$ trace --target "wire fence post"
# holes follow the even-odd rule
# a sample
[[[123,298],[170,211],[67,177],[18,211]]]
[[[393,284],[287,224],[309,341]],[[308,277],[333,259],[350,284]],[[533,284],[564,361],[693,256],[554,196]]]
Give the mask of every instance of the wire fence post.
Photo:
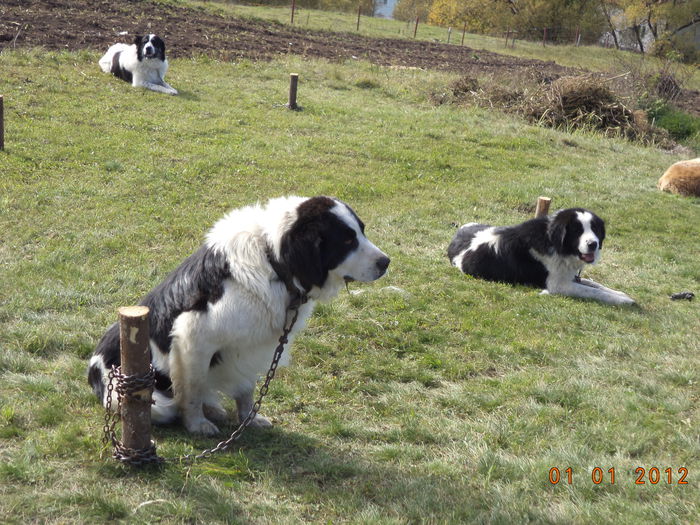
[[[297,101],[297,93],[298,79],[299,75],[296,73],[290,73],[290,79],[289,96],[288,103],[287,107],[292,110],[298,110]]]
[[[414,31],[413,37],[415,40],[417,33],[418,25],[419,21],[419,17],[416,17]]]
[[[361,3],[358,3],[358,9],[357,18],[356,31],[360,32],[359,31],[360,24],[361,8]]]
[[[119,308],[119,315],[121,371],[124,376],[134,376],[141,377],[146,376],[150,369],[151,361],[149,346],[149,308],[144,306],[131,306]],[[131,393],[123,398],[121,408],[122,434],[122,443],[127,449],[142,450],[148,449],[152,446],[151,437],[151,403],[153,386]]]
[[[291,20],[290,24],[292,25],[294,24],[294,20],[295,8],[296,0],[292,0],[291,9]]]
[[[547,30],[546,26],[543,30],[543,42],[542,40],[543,47],[546,47],[547,34]]]
[[[451,43],[450,42],[451,37],[452,29],[450,26],[448,30],[447,44]]]
[[[537,201],[535,212],[535,218],[545,216],[549,213],[549,209],[551,202],[551,198],[540,196]]]
[[[464,45],[464,41],[465,37],[466,29],[467,24],[465,20],[465,22],[463,28],[461,43],[461,47],[462,46]]]
[[[0,94],[0,151],[4,150],[4,96]]]

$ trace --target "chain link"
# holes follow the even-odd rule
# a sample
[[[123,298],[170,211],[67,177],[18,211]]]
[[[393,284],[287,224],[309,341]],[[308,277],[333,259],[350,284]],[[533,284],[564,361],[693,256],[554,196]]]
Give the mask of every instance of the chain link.
[[[274,377],[285,347],[288,343],[288,337],[297,321],[301,305],[307,302],[308,298],[304,295],[300,295],[292,299],[286,314],[293,313],[291,321],[285,320],[285,324],[264,381],[259,390],[259,395],[251,410],[227,440],[219,442],[215,447],[207,449],[196,455],[189,454],[178,458],[162,458],[156,454],[155,444],[152,440],[149,448],[137,450],[125,447],[116,435],[115,427],[120,418],[122,399],[140,390],[153,388],[156,373],[151,365],[148,373],[143,377],[122,375],[119,367],[113,366],[108,374],[107,395],[103,431],[103,441],[105,448],[111,444],[114,450],[113,457],[121,462],[136,466],[146,464],[170,462],[193,463],[198,460],[210,457],[212,454],[226,450],[238,439],[258,414],[264,398],[268,392],[270,384]],[[117,394],[117,410],[112,412],[112,398],[115,390]]]
[[[113,450],[113,457],[121,462],[135,466],[139,466],[145,464],[160,463],[164,460],[156,454],[155,444],[152,440],[148,448],[142,449],[135,449],[124,446],[116,434],[115,427],[120,418],[123,397],[132,397],[134,393],[153,387],[155,379],[155,372],[151,364],[145,376],[126,376],[121,373],[121,368],[113,365],[108,375],[107,396],[105,407],[105,423],[103,429],[103,442],[106,448],[111,442]],[[117,410],[111,411],[113,394],[116,390],[117,396]]]

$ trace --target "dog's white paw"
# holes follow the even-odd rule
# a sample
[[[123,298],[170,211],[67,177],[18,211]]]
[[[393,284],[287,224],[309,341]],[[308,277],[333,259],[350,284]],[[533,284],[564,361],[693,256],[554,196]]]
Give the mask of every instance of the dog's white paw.
[[[226,411],[222,406],[218,405],[213,405],[203,404],[203,410],[205,418],[219,423],[224,422],[228,420],[228,415]]]
[[[628,296],[623,294],[624,296],[619,298],[617,304],[624,305],[632,305],[637,304],[635,300]]]
[[[204,417],[193,420],[185,421],[185,426],[189,432],[206,436],[210,436],[215,435],[220,433],[220,431],[216,425]]]
[[[250,427],[261,428],[267,428],[272,427],[271,421],[263,416],[257,414],[254,418],[249,425]],[[241,421],[242,423],[242,418]]]

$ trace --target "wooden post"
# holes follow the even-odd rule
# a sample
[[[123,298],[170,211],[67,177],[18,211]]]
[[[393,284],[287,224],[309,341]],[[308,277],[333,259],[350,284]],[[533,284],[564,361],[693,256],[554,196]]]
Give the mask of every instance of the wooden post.
[[[547,32],[547,28],[545,27],[543,31],[543,47],[546,47]]]
[[[149,330],[148,307],[142,306],[132,306],[119,308],[121,372],[124,376],[144,377],[149,372],[151,360],[149,346]],[[152,387],[143,389],[123,398],[121,409],[122,433],[122,442],[124,447],[137,450],[145,450],[151,448],[151,407]]]
[[[4,96],[0,94],[0,151],[4,150]]]
[[[296,73],[291,73],[290,77],[289,98],[287,108],[294,110],[298,109],[297,102],[296,103],[297,95],[297,91],[298,79],[299,75]]]
[[[466,30],[467,22],[465,21],[463,28],[462,38],[461,40],[461,44],[463,47],[464,43],[465,36]]]
[[[535,213],[535,218],[545,216],[549,213],[549,209],[551,202],[551,198],[540,196],[537,201]]]
[[[295,24],[294,23],[295,6],[296,0],[292,0],[291,11],[291,25]]]
[[[358,8],[357,19],[356,30],[359,31],[360,22],[361,10],[361,3],[358,3]]]
[[[417,30],[419,21],[419,19],[417,16],[416,18],[414,32],[413,38],[415,39],[417,34]]]
[[[450,28],[449,26],[448,31],[447,44],[451,43],[450,42],[452,30],[451,26]]]

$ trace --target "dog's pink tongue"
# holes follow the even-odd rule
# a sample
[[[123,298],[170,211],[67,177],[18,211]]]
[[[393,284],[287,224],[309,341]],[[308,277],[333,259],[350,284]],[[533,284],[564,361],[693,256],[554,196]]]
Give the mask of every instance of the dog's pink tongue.
[[[594,254],[590,253],[591,254],[581,254],[580,258],[583,260],[585,261],[583,262],[592,263],[594,260]]]

